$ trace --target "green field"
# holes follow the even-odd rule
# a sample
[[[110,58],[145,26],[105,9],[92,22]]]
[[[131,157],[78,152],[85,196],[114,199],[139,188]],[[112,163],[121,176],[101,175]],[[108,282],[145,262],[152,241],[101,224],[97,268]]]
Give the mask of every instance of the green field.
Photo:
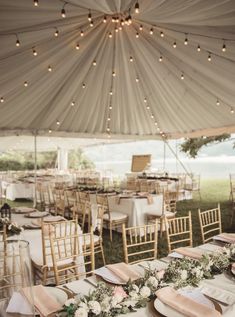
[[[219,202],[221,207],[222,223],[223,231],[231,231],[235,232],[234,227],[231,226],[232,203],[229,200],[229,180],[204,180],[201,184],[201,201],[198,194],[196,193],[193,200],[187,201],[182,201],[177,204],[178,216],[186,215],[188,211],[192,211],[193,235],[193,242],[194,246],[201,244],[201,239],[197,211],[199,207],[201,210],[205,210],[216,207]],[[105,255],[107,263],[111,263],[123,261],[122,237],[121,233],[113,232],[113,241],[111,244],[109,237],[109,231],[105,229],[103,235]],[[159,258],[166,255],[167,253],[165,236],[163,234],[163,238],[159,238],[158,247],[158,256]],[[31,206],[33,202],[18,201],[9,203],[13,206],[26,205]],[[103,265],[99,258],[96,265],[98,266]]]

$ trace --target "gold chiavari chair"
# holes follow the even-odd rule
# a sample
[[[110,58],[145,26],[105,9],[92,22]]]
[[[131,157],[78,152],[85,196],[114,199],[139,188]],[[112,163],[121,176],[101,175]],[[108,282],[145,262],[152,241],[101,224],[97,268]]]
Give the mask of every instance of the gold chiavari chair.
[[[55,209],[55,205],[54,200],[52,194],[48,185],[43,185],[43,183],[40,187],[41,196],[43,204],[43,207],[51,211]]]
[[[235,174],[231,174],[229,175],[230,179],[230,194],[229,199],[231,200],[232,204],[232,210],[231,221],[231,225],[232,225],[234,221],[235,209]]]
[[[84,232],[85,227],[85,223],[88,223],[88,231],[90,231],[89,229],[91,216],[90,212],[90,208],[89,207],[90,203],[88,202],[81,201],[76,201],[76,202],[73,208],[72,207],[73,213],[73,218],[77,217],[79,225],[80,225],[83,232]]]
[[[169,253],[173,251],[172,250],[176,248],[175,246],[179,246],[183,245],[184,246],[188,246],[192,247],[193,246],[192,237],[192,225],[191,212],[189,212],[188,216],[174,218],[172,219],[167,219],[167,217],[164,217],[166,232],[168,248]]]
[[[202,211],[198,208],[198,213],[200,226],[202,238],[202,242],[205,243],[211,240],[215,234],[219,234],[222,232],[221,217],[220,204],[218,204],[218,207],[213,209]]]
[[[158,223],[156,219],[154,224],[139,226],[126,228],[125,224],[122,225],[122,230],[123,244],[125,263],[130,264],[136,263],[147,260],[153,260],[157,258],[157,247],[158,227]],[[138,257],[137,261],[132,259]]]
[[[64,190],[62,189],[58,189],[54,188],[53,190],[53,194],[55,206],[55,213],[56,215],[60,215],[64,217],[65,215],[65,205]]]
[[[0,232],[0,242],[6,242],[7,236],[6,230],[6,226],[7,225],[3,224],[1,229]]]
[[[127,186],[126,184],[127,190],[137,191],[135,190],[137,190],[137,186],[136,179],[129,178],[128,180],[127,178]]]
[[[104,208],[104,214],[103,219],[109,228],[110,232],[110,240],[112,243],[112,230],[113,228],[117,228],[121,226],[124,222],[127,225],[129,219],[127,215],[120,212],[112,211],[110,211],[109,207],[108,196],[106,195],[96,195],[96,201],[98,205],[102,205]]]
[[[78,231],[77,222],[72,220],[65,223],[58,223],[51,225],[50,223],[50,228],[49,232],[51,252],[56,285],[67,283],[73,280],[78,279],[83,276],[93,274],[95,267],[94,248],[93,233],[79,234]],[[83,269],[85,264],[85,270]]]
[[[42,185],[41,183],[37,183],[36,186],[36,205],[40,207],[41,208],[43,208],[43,202],[44,204],[41,190]]]
[[[65,208],[68,212],[68,216],[73,219],[74,217],[73,209],[76,204],[76,192],[72,190],[65,190],[64,193],[65,204]]]

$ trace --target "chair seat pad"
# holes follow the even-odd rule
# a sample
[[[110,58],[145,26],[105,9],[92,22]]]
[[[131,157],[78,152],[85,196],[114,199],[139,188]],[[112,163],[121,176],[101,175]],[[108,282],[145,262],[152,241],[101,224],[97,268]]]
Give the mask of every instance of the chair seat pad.
[[[94,245],[95,244],[98,242],[99,242],[100,238],[98,235],[93,234]],[[90,244],[90,236],[88,236],[90,235],[86,236],[85,240],[85,244],[88,245]]]
[[[110,212],[110,217],[109,219],[109,215],[108,213],[104,214],[103,219],[106,220],[123,220],[127,219],[128,216],[127,215],[120,212],[119,212],[114,211]]]

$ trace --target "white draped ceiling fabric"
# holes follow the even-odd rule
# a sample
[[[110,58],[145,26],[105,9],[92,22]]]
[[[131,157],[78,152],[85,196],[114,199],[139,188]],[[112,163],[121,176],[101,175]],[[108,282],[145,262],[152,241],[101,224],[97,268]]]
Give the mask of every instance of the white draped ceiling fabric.
[[[0,0],[0,135],[31,134],[58,136],[108,138],[158,138],[162,137],[173,138],[216,134],[235,132],[235,43],[235,0],[138,0],[139,13],[135,12],[136,0],[36,0]],[[65,11],[65,18],[60,13]]]

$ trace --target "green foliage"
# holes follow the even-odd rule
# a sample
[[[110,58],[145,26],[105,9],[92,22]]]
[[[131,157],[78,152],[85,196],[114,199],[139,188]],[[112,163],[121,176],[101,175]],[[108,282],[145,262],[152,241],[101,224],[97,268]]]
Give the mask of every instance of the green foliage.
[[[2,171],[13,170],[17,171],[22,170],[33,170],[34,168],[34,153],[31,152],[15,151],[4,152],[0,157],[0,170]],[[55,166],[57,156],[57,152],[43,152],[37,154],[37,168],[40,169],[54,168]]]
[[[69,151],[68,160],[68,167],[72,169],[90,169],[95,168],[95,166],[93,162],[83,153],[82,149],[75,149],[77,150],[73,150]]]
[[[229,139],[230,138],[230,134],[221,134],[223,135],[207,137],[193,138],[186,139],[181,145],[180,148],[181,152],[185,152],[189,157],[196,158],[196,157],[198,154],[198,153],[203,146],[206,146],[213,143],[217,143],[222,142]]]

